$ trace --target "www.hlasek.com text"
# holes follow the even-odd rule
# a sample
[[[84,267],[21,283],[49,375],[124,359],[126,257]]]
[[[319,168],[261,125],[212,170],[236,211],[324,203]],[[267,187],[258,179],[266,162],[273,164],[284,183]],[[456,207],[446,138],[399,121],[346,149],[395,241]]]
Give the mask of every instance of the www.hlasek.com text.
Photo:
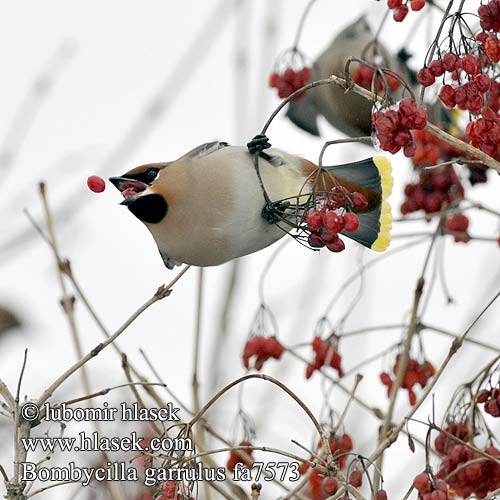
[[[21,438],[21,443],[26,452],[34,452],[38,450],[51,453],[56,451],[65,452],[76,451],[74,452],[87,451],[112,452],[116,451],[131,452],[149,452],[192,451],[194,447],[192,439],[179,437],[171,438],[163,436],[149,438],[139,437],[135,431],[124,437],[112,436],[114,437],[100,436],[96,431],[89,435],[84,432],[80,432],[78,437],[37,437]]]

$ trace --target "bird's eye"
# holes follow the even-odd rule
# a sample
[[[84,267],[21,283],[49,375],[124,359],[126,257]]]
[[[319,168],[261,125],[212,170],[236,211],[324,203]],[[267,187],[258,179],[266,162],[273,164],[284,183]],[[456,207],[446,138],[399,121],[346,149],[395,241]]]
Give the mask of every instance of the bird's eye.
[[[144,174],[146,181],[148,184],[153,182],[156,178],[158,174],[159,170],[160,169],[154,168],[149,168]]]

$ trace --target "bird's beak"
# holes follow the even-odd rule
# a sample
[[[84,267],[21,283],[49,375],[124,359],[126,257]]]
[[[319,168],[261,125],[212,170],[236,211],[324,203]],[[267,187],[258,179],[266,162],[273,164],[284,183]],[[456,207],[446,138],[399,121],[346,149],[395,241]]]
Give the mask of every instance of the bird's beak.
[[[110,177],[109,181],[121,192],[125,199],[120,203],[123,205],[128,205],[134,201],[138,195],[149,187],[146,183],[125,177]]]

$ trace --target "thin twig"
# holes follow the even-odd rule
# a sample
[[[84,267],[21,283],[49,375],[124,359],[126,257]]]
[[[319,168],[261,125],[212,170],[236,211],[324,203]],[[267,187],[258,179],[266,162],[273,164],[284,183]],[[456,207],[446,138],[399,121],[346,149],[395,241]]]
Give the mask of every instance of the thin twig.
[[[404,418],[387,436],[378,446],[370,457],[371,462],[376,460],[384,451],[388,447],[396,440],[399,434],[404,428],[408,420],[412,418],[432,391],[437,382],[453,357],[462,346],[467,336],[474,327],[500,296],[500,290],[495,295],[483,309],[459,338],[454,339],[450,347],[448,354],[436,373],[431,379],[425,390],[415,405],[410,410]]]
[[[398,394],[403,382],[404,377],[406,373],[413,337],[417,330],[418,314],[420,302],[423,294],[426,272],[430,258],[437,236],[441,229],[441,223],[439,223],[435,230],[425,257],[424,264],[416,285],[414,292],[414,297],[411,316],[406,337],[405,338],[402,352],[399,358],[398,367],[395,380],[393,386],[388,408],[379,435],[379,442],[383,440],[388,432],[391,426],[394,410]],[[383,453],[377,457],[376,466],[374,472],[373,481],[374,489],[379,490],[380,476],[379,470],[382,471]]]
[[[161,285],[153,296],[148,300],[136,311],[126,321],[114,334],[105,341],[99,344],[82,358],[69,368],[46,389],[37,402],[38,406],[42,405],[51,397],[55,390],[61,386],[70,376],[91,359],[95,357],[104,349],[115,341],[145,310],[158,301],[168,296],[172,291],[171,287],[178,281],[190,266],[185,266],[172,281],[167,286]]]

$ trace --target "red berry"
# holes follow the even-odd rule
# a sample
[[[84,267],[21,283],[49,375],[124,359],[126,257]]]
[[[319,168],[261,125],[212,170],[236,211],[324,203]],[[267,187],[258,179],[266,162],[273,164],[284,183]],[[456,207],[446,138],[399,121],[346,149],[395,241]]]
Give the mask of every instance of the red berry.
[[[308,244],[313,248],[321,248],[325,246],[325,244],[320,234],[315,232],[314,232],[309,235],[308,240]]]
[[[476,399],[477,403],[483,403],[487,401],[490,397],[491,393],[490,391],[486,389],[483,389],[479,391],[477,396]]]
[[[499,403],[495,400],[489,400],[489,401],[485,403],[485,411],[494,417],[499,417],[500,415],[500,407]]]
[[[414,141],[411,141],[410,143],[405,146],[404,147],[403,151],[405,156],[408,157],[412,157],[415,155],[416,149],[416,145]]]
[[[269,86],[272,88],[278,88],[278,87],[280,80],[280,76],[278,73],[274,72],[273,72],[270,77],[269,82]]]
[[[331,252],[337,253],[341,252],[345,249],[345,245],[342,239],[340,238],[339,238],[332,243],[327,245],[328,250],[333,251]]]
[[[461,62],[462,68],[467,74],[472,75],[476,75],[480,70],[480,65],[478,60],[475,56],[471,54],[467,54],[462,58]]]
[[[447,84],[442,87],[439,93],[439,97],[443,103],[444,104],[449,108],[453,108],[454,107],[456,103],[455,96],[455,90],[452,86]]]
[[[435,77],[439,77],[443,75],[445,71],[445,70],[443,66],[443,62],[440,60],[433,60],[429,65],[429,69]]]
[[[323,224],[323,216],[321,212],[317,210],[310,210],[307,215],[306,221],[308,228],[312,231],[319,229]]]
[[[287,68],[283,74],[283,78],[285,82],[289,84],[293,84],[295,77],[295,71],[291,68]]]
[[[461,214],[456,214],[447,219],[445,224],[448,231],[453,232],[466,232],[468,228],[469,224],[469,219],[465,215]]]
[[[361,471],[357,470],[353,470],[355,471],[352,471],[349,477],[349,483],[353,486],[357,488],[361,486],[362,484],[362,475]]]
[[[411,9],[414,11],[420,11],[425,5],[425,0],[411,0]]]
[[[394,9],[393,13],[393,17],[396,22],[402,22],[406,17],[409,11],[408,7],[406,5],[402,5]]]
[[[365,209],[368,205],[368,201],[364,195],[358,192],[353,192],[355,193],[352,193],[351,197],[354,207],[361,210]]]
[[[429,491],[431,486],[428,475],[425,473],[420,473],[414,478],[413,485],[421,495]]]
[[[90,190],[96,193],[104,192],[105,188],[105,181],[100,177],[96,175],[93,175],[87,178],[87,184]]]
[[[380,375],[380,379],[383,384],[388,386],[391,385],[392,385],[392,380],[390,376],[387,372],[382,372]]]
[[[351,438],[348,434],[343,434],[340,439],[339,442],[339,448],[344,452],[348,452],[352,450],[353,448],[353,442]]]
[[[328,476],[323,481],[323,489],[325,494],[329,496],[331,496],[335,495],[338,490],[338,483],[336,479]]]
[[[326,228],[321,233],[321,240],[326,244],[332,243],[338,239],[338,235],[336,232]]]
[[[348,232],[356,232],[359,227],[360,222],[358,217],[355,213],[349,212],[344,215],[345,229]]]
[[[387,494],[385,490],[381,489],[382,490],[378,490],[375,495],[375,500],[387,500]]]
[[[491,84],[491,80],[489,76],[486,74],[482,73],[478,75],[477,75],[474,80],[478,88],[482,93],[487,92],[490,88]]]
[[[403,0],[388,0],[387,2],[388,8],[392,10],[393,9],[398,7],[402,5]]]
[[[344,217],[335,212],[332,211],[324,213],[323,220],[325,227],[337,233],[341,232],[344,228],[345,223],[344,222]]]
[[[417,74],[417,78],[420,84],[425,87],[429,87],[435,83],[435,77],[432,71],[428,68],[421,68]]]
[[[451,53],[446,53],[442,58],[442,60],[443,66],[446,71],[451,72],[455,71],[456,67],[456,65],[459,59],[458,58],[455,54]]]
[[[466,104],[468,100],[466,90],[463,85],[455,88],[455,101],[458,106],[463,109]]]
[[[424,129],[427,124],[427,115],[424,109],[420,107],[419,106],[416,110],[414,119],[414,123],[413,128],[417,130],[421,130]]]

